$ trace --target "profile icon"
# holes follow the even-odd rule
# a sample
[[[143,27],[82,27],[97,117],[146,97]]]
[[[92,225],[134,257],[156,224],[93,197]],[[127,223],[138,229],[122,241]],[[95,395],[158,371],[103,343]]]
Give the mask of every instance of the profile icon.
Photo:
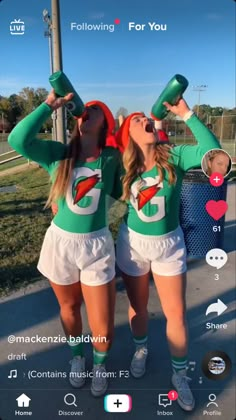
[[[210,405],[214,405],[214,406],[218,407],[218,404],[215,402],[217,397],[216,396],[215,394],[211,394],[208,396],[209,402],[207,405],[208,408]]]
[[[212,149],[203,156],[201,164],[202,169],[204,173],[207,177],[210,177],[213,173],[217,173],[225,177],[230,173],[232,167],[232,163],[230,155],[225,151],[222,149]]]

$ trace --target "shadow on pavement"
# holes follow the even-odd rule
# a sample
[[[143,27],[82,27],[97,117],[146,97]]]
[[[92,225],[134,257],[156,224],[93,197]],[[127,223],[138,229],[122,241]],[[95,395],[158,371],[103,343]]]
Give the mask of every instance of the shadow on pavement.
[[[126,318],[127,299],[125,292],[120,292],[117,297],[116,327],[114,344],[111,350],[106,369],[117,377],[110,379],[109,393],[121,393],[130,394],[133,399],[133,410],[125,415],[129,419],[141,420],[145,416],[148,420],[157,419],[156,411],[164,408],[158,406],[157,397],[159,393],[166,393],[174,387],[170,384],[171,372],[170,359],[165,334],[165,320],[161,312],[159,303],[155,296],[150,306],[149,339],[149,360],[145,377],[139,380],[124,376],[128,370],[133,351],[133,346]],[[14,353],[31,352],[26,361],[8,361],[3,363],[1,367],[1,377],[6,378],[2,386],[2,398],[8,389],[8,397],[4,399],[1,410],[2,420],[13,420],[5,414],[10,412],[6,402],[11,398],[13,402],[22,392],[28,393],[32,399],[33,419],[55,420],[57,409],[66,410],[63,401],[65,393],[72,392],[78,397],[79,407],[84,410],[86,417],[90,420],[108,418],[103,408],[103,398],[94,399],[90,394],[90,379],[87,380],[87,385],[81,390],[70,389],[67,378],[44,379],[46,378],[28,380],[27,375],[28,370],[59,372],[68,373],[69,367],[70,352],[66,344],[47,345],[48,349],[34,350],[38,347],[19,344],[14,346]],[[216,317],[209,316],[205,317],[206,307],[217,298],[216,294],[209,299],[203,299],[201,294],[201,303],[189,308],[188,315],[190,338],[190,346],[189,361],[196,361],[196,368],[193,372],[189,370],[190,376],[193,376],[192,387],[196,397],[196,410],[192,413],[184,413],[174,402],[171,408],[174,412],[174,419],[179,420],[185,418],[201,419],[200,414],[208,401],[208,395],[213,392],[221,402],[221,408],[225,410],[224,420],[232,420],[234,407],[225,406],[224,398],[230,393],[234,395],[232,379],[233,373],[222,381],[209,381],[201,371],[201,361],[206,353],[211,350],[220,350],[225,351],[234,363],[235,351],[235,339],[233,334],[224,335],[222,331],[208,332],[204,327],[206,322],[216,322]],[[2,319],[7,320],[7,324],[2,322],[1,334],[2,340],[9,334],[29,335],[26,330],[33,327],[33,333],[37,334],[37,326],[41,328],[54,320],[54,327],[50,334],[54,336],[63,333],[60,325],[58,305],[51,289],[46,289],[35,293],[2,303],[0,309]],[[221,294],[221,298],[230,310],[222,316],[220,323],[232,322],[234,315],[231,307],[235,298],[234,289],[230,289]],[[86,344],[85,348],[88,372],[92,367],[92,344]],[[19,372],[19,378],[12,380],[7,378],[11,369],[15,369],[16,365]],[[113,420],[120,418],[120,414],[110,414],[109,417]],[[150,295],[154,296],[155,292],[153,284],[150,284]],[[87,321],[85,320],[85,332],[88,333]],[[85,312],[83,307],[83,318],[85,319]],[[233,396],[229,399],[233,404]],[[8,343],[8,354],[10,348]],[[51,399],[48,398],[50,392]]]

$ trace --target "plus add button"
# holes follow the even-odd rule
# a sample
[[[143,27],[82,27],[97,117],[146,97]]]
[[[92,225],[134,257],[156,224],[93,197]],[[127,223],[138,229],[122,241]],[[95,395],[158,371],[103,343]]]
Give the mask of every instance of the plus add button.
[[[216,187],[218,187],[222,185],[224,181],[224,179],[223,175],[217,172],[213,172],[215,173],[212,173],[209,180],[211,184],[212,185]]]
[[[106,412],[127,412],[131,411],[132,407],[132,399],[130,395],[124,394],[109,394],[104,397],[104,408]]]

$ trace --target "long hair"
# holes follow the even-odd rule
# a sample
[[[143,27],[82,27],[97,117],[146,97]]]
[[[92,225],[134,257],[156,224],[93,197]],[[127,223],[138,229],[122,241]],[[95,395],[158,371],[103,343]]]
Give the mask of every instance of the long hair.
[[[144,171],[144,163],[143,154],[139,146],[135,143],[130,136],[129,142],[123,154],[123,162],[124,168],[126,172],[122,180],[123,184],[123,191],[122,200],[128,200],[130,197],[130,191],[131,185],[136,178],[141,175]],[[155,149],[155,160],[156,164],[159,174],[160,178],[160,182],[162,182],[164,177],[164,170],[168,171],[169,184],[174,184],[176,181],[176,176],[173,164],[168,161],[170,155],[170,151],[172,147],[168,145],[164,145],[156,144]],[[141,189],[141,182],[140,187]]]
[[[72,133],[70,142],[67,146],[66,150],[65,159],[61,160],[56,171],[52,176],[51,180],[52,184],[47,202],[46,203],[45,208],[50,207],[52,203],[57,201],[60,198],[65,197],[66,193],[72,174],[73,170],[75,167],[76,162],[79,158],[81,150],[81,144],[80,133],[78,127],[77,120]],[[99,149],[103,149],[106,145],[106,141],[108,125],[106,119],[104,119],[104,123],[100,130],[98,137],[98,141],[97,145]]]

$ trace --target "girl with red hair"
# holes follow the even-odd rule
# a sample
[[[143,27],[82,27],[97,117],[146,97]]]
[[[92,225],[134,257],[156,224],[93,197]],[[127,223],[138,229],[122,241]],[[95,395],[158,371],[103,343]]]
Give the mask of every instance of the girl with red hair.
[[[182,118],[191,130],[197,141],[197,145],[183,145],[175,147],[159,143],[153,123],[142,113],[134,113],[127,117],[117,133],[117,140],[120,148],[123,152],[123,162],[126,173],[123,178],[123,199],[128,203],[128,211],[119,232],[116,249],[117,253],[117,263],[122,272],[129,300],[129,320],[134,342],[136,348],[130,368],[132,374],[136,379],[145,375],[148,352],[147,342],[148,316],[147,308],[149,292],[149,277],[151,272],[167,322],[166,333],[171,355],[171,359],[173,371],[172,383],[178,392],[178,403],[184,410],[191,411],[194,407],[194,398],[188,384],[187,369],[187,355],[188,347],[185,294],[186,288],[186,251],[182,229],[179,224],[180,191],[183,178],[186,171],[200,166],[202,157],[207,151],[220,146],[218,140],[192,112],[184,100],[180,99],[179,103],[174,106],[164,102],[167,109]]]
[[[91,391],[94,396],[100,396],[106,392],[107,386],[105,363],[113,339],[115,296],[115,263],[114,246],[107,219],[107,195],[118,199],[122,194],[120,178],[121,174],[121,164],[119,150],[106,146],[107,135],[112,135],[115,126],[115,122],[111,112],[105,104],[99,101],[92,101],[86,104],[86,112],[77,120],[70,143],[66,145],[59,142],[40,140],[36,136],[44,122],[51,116],[52,112],[70,100],[73,94],[69,94],[63,98],[57,98],[52,90],[46,101],[20,122],[10,134],[9,142],[12,147],[28,159],[38,162],[51,175],[52,185],[46,207],[50,207],[53,202],[57,203],[58,210],[45,236],[38,265],[39,271],[48,278],[59,304],[62,324],[73,355],[69,379],[72,386],[79,388],[85,384],[85,362],[83,344],[81,310],[82,299],[84,299],[93,339],[93,374]]]

